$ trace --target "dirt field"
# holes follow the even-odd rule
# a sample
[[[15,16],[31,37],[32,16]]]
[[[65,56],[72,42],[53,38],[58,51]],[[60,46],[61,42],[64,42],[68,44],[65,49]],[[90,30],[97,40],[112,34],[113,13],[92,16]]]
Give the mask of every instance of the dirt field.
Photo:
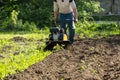
[[[120,35],[116,35],[118,36],[111,36],[110,38],[94,39],[81,39],[77,41],[76,41],[71,45],[70,45],[65,49],[60,50],[54,53],[47,57],[46,58],[46,59],[31,66],[29,68],[22,72],[17,72],[19,73],[9,76],[5,77],[5,80],[120,80]]]

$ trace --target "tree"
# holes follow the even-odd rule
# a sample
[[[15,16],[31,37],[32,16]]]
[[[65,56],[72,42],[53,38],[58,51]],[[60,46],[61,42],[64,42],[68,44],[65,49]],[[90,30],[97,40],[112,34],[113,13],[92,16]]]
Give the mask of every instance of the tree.
[[[3,20],[1,21],[0,22],[0,24],[4,23],[7,20],[5,19],[9,19],[11,18],[11,14],[13,11],[14,10],[20,13],[17,15],[18,19],[18,20],[22,20],[22,21],[24,24],[27,20],[27,22],[31,22],[35,23],[38,27],[38,28],[42,28],[46,26],[51,27],[52,22],[53,18],[53,0],[0,0],[0,20]],[[85,15],[90,15],[94,13],[100,12],[100,7],[99,3],[93,0],[75,0],[77,5],[79,16],[79,17]],[[4,25],[0,25],[1,26],[2,26]]]

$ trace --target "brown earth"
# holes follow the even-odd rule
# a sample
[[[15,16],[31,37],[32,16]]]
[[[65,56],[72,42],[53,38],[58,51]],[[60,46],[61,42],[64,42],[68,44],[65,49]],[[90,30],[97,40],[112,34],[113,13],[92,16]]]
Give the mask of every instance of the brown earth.
[[[47,57],[46,58],[46,59],[31,66],[27,69],[22,72],[17,72],[19,73],[15,74],[5,77],[5,79],[3,80],[120,80],[120,35],[116,35],[118,36],[111,36],[110,38],[94,39],[81,39],[77,41],[76,41],[71,45],[69,45],[66,49],[62,49],[58,51],[55,52]]]
[[[15,38],[14,36],[11,40],[15,42],[25,42],[27,39],[23,37],[17,36]]]

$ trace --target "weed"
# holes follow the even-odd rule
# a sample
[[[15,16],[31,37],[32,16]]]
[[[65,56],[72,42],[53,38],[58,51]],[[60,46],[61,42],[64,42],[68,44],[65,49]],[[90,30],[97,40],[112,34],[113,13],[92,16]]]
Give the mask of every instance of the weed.
[[[63,78],[59,79],[62,80],[66,80]]]
[[[47,35],[45,34],[34,33],[18,34],[9,33],[8,35],[7,33],[5,34],[0,34],[0,50],[1,54],[5,57],[1,59],[0,60],[0,79],[3,79],[5,76],[16,73],[18,71],[22,71],[27,68],[31,65],[37,62],[42,60],[52,52],[48,51],[44,52],[43,50],[44,46],[43,41],[41,41],[41,39],[45,39]],[[25,37],[25,41],[22,41],[20,38],[19,41],[13,40],[13,38],[16,39],[15,37],[18,36],[21,38]],[[39,45],[39,50],[38,48]],[[7,35],[7,38],[6,36]]]

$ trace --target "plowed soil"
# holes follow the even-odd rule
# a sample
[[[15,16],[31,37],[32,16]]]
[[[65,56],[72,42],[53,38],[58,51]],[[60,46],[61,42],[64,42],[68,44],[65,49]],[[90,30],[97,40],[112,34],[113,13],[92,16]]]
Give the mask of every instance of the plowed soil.
[[[66,49],[62,49],[58,51],[55,52],[47,57],[41,62],[39,62],[31,66],[27,69],[22,72],[17,72],[19,73],[15,74],[5,77],[5,79],[3,80],[120,80],[120,35],[116,35],[118,36],[112,36],[108,38],[96,39],[81,39],[77,41],[76,41],[71,45],[69,45]]]

